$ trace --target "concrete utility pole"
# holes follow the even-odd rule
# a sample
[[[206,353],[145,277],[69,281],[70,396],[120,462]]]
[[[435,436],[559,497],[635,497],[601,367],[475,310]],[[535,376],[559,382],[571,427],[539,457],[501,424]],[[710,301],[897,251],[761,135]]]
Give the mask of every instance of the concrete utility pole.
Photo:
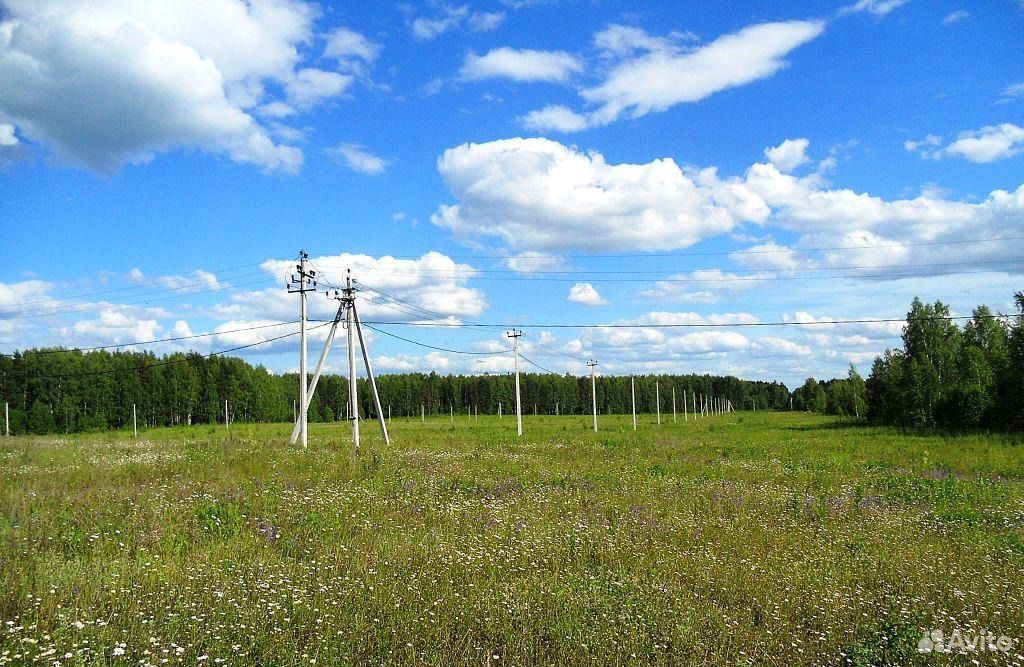
[[[358,391],[355,366],[355,338],[353,330],[355,326],[352,309],[346,308],[347,351],[349,376],[348,381],[348,387],[349,403],[348,408],[349,418],[352,428],[353,442],[355,453],[358,454],[360,439],[358,404]],[[347,286],[350,290],[350,277]]]
[[[631,376],[631,396],[632,412],[633,426],[635,432],[637,429],[636,405],[635,400],[635,378]]]
[[[346,290],[350,310],[354,321],[367,374],[373,395],[376,412],[386,445],[390,445],[390,440],[382,409],[378,390],[376,384],[368,351],[363,335],[361,323],[355,301],[350,272],[347,278],[347,286]]]
[[[676,403],[676,391],[674,385],[672,388],[672,398],[673,420],[674,424],[677,420]]]
[[[593,427],[595,433],[598,432],[597,410],[596,391],[596,370],[597,362],[591,359],[586,365],[591,368],[592,390]]]
[[[656,378],[656,406],[657,424],[659,425],[661,424],[660,417],[660,392],[659,383]]]
[[[502,404],[499,400],[498,405],[498,416],[500,420],[502,417]]]
[[[308,414],[307,381],[307,304],[306,293],[316,289],[315,272],[308,269],[308,255],[304,250],[300,250],[299,255],[298,274],[292,274],[288,288],[289,293],[298,293],[300,297],[300,359],[299,382],[299,412],[298,419],[300,436],[303,448],[308,447],[307,418]]]
[[[691,390],[692,412],[694,415],[696,422],[697,416],[697,406],[696,399],[697,393]]]
[[[687,394],[685,388],[683,391],[683,398],[682,402],[684,411],[684,421],[688,422],[687,403]]]
[[[424,404],[421,403],[421,422],[425,422],[425,408]]]
[[[5,429],[6,437],[10,437],[9,411],[9,406],[8,402],[5,402]]]
[[[450,401],[450,420],[452,425],[454,426],[454,418],[453,405]]]
[[[133,403],[133,425],[134,437],[136,438],[138,437],[137,422],[136,404]]]
[[[228,407],[228,402],[225,398],[224,405],[224,413],[226,429],[230,435],[230,425]]]
[[[515,381],[516,403],[517,427],[517,434],[521,437],[523,433],[522,426],[522,415],[520,389],[520,368],[518,342],[520,336],[522,336],[522,331],[514,330],[506,333],[507,337],[512,338],[515,361]]]

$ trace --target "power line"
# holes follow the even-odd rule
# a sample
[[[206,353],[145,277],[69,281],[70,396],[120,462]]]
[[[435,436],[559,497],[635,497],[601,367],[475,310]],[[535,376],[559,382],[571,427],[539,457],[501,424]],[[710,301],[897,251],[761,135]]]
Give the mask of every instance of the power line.
[[[746,255],[788,253],[805,253],[844,250],[854,250],[951,245],[956,245],[1024,240],[1024,235],[992,238],[964,239],[941,241],[863,245],[832,246],[809,248],[783,248],[768,250],[744,250],[722,251],[655,253],[650,252],[599,254],[530,255],[525,257],[510,255],[444,255],[451,259],[491,259],[523,261],[582,258],[639,258],[724,256],[737,254]],[[388,255],[395,259],[420,259],[422,255]]]
[[[847,265],[815,267],[798,267],[783,269],[728,269],[733,273],[794,272],[838,270],[871,270],[885,268],[920,268],[1006,264],[1015,264],[1024,262],[1024,257],[1003,259],[907,264]],[[469,280],[474,279],[477,274],[514,274],[522,276],[524,280],[531,279],[524,272],[511,269],[483,269],[475,268],[465,271],[453,271],[449,269],[374,267],[364,267],[362,271],[398,277],[418,277],[426,275],[430,277]],[[538,270],[532,273],[543,275],[631,275],[676,274],[680,273],[680,269],[662,270],[595,270],[581,268],[569,270]],[[722,267],[689,267],[685,270],[693,272],[722,270]]]
[[[160,297],[145,297],[133,301],[121,302],[100,302],[96,304],[83,304],[71,305],[60,303],[44,308],[25,310],[16,310],[12,312],[0,312],[0,318],[7,319],[16,319],[53,316],[63,311],[67,313],[74,313],[94,311],[115,306],[126,306],[142,304],[147,304],[154,301],[161,301],[197,295],[230,290],[267,283],[271,278],[264,278],[259,280],[237,284],[221,286],[204,290],[197,290],[187,291]]]
[[[487,276],[478,276],[466,279],[483,281],[528,282],[556,282],[573,283],[583,281],[596,283],[715,283],[816,280],[831,279],[835,280],[862,279],[913,278],[996,273],[1007,273],[1007,269],[989,269],[974,271],[949,271],[902,273],[886,273],[885,272],[854,274],[799,276],[775,275],[770,276],[682,278],[590,278],[584,277],[590,272],[583,272],[574,278],[561,278],[538,276],[503,277]],[[406,277],[417,277],[409,274],[394,274]],[[815,271],[828,271],[832,269],[824,268]],[[429,276],[435,278],[443,278],[443,276]],[[769,271],[760,271],[761,274]],[[674,271],[675,275],[680,271]]]
[[[146,364],[130,368],[112,369],[63,374],[45,375],[38,375],[35,377],[46,379],[61,379],[122,373],[140,371],[152,368],[174,365],[189,362],[197,357],[186,357],[179,359],[169,359],[151,364]],[[298,335],[298,330],[289,333],[252,343],[213,352],[198,357],[208,359],[218,356],[241,350],[255,347]],[[328,325],[324,323],[312,328],[317,329]]]
[[[542,323],[525,325],[521,323],[476,323],[466,322],[452,323],[430,322],[387,321],[368,321],[363,324],[452,328],[503,328],[528,326],[535,329],[551,328],[572,329],[637,328],[723,328],[801,326],[892,323],[909,321],[905,318],[836,319],[830,320],[723,323],[599,323],[586,324]],[[957,321],[974,319],[975,316],[912,317],[916,321]],[[984,316],[985,319],[1004,319],[1011,316],[995,315]]]
[[[546,368],[534,362],[520,353],[519,356],[521,358],[542,371],[551,374],[559,375],[556,372]]]
[[[514,351],[511,349],[507,349],[499,351],[484,352],[457,350],[434,346],[397,335],[363,322],[364,326],[377,332],[409,343],[434,350],[466,355],[487,356],[496,356],[508,353]]]
[[[59,348],[26,351],[21,354],[41,355],[68,352],[81,352],[110,349],[123,347],[147,345],[151,344],[187,340],[257,330],[294,324],[299,321],[291,321],[219,331],[149,340],[126,342],[115,344],[87,347]],[[0,352],[0,356],[10,357],[14,354]]]

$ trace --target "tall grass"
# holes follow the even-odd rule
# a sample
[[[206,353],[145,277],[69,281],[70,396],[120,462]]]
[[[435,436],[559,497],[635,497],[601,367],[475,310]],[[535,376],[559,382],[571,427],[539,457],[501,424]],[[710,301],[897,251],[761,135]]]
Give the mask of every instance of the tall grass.
[[[223,427],[202,427],[70,437],[0,440],[0,664],[95,665],[453,665],[669,665],[956,664],[961,658],[918,653],[917,643],[925,629],[988,631],[1021,639],[1010,654],[979,652],[967,657],[992,664],[1024,664],[1024,449],[1019,441],[997,436],[921,436],[853,426],[815,416],[757,412],[658,425],[646,416],[635,434],[627,417],[601,417],[602,432],[591,433],[587,417],[526,417],[526,437],[516,438],[514,419],[394,420],[392,447],[385,447],[368,423],[360,456],[353,457],[347,425],[313,424],[308,451],[285,445],[289,426],[235,426],[230,441]]]

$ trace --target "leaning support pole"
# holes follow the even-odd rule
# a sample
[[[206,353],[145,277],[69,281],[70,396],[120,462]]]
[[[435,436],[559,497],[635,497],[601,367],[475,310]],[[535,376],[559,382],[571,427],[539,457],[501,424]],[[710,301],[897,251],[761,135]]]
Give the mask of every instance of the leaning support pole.
[[[348,392],[349,396],[349,419],[352,425],[354,451],[358,455],[359,445],[359,422],[357,388],[354,346],[355,335],[353,331],[355,327],[353,320],[353,313],[348,301],[346,312],[347,344],[349,380]],[[350,287],[347,291],[351,295]]]
[[[380,424],[385,443],[389,445],[390,441],[385,420],[381,408],[380,398],[375,381],[367,348],[365,344],[360,321],[354,300],[352,301],[351,307],[355,322],[356,329],[367,373],[373,394],[378,420]]]
[[[339,324],[341,320],[344,307],[340,305],[326,340],[315,370],[314,374],[306,393],[307,400],[306,411],[311,403],[318,381],[320,377]],[[301,425],[298,419],[293,428],[291,436],[289,440],[289,444],[294,444],[299,435]]]

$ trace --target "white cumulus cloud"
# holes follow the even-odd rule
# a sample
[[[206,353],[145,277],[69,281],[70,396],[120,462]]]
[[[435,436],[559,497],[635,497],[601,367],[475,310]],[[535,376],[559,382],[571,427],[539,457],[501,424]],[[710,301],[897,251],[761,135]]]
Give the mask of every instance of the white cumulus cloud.
[[[299,0],[149,0],[140,3],[117,0],[28,1],[7,2],[0,26],[0,114],[17,127],[23,136],[54,149],[63,158],[99,171],[111,171],[126,163],[145,163],[158,153],[182,147],[198,148],[272,171],[296,172],[304,159],[301,149],[280,142],[251,115],[258,107],[279,118],[291,114],[291,107],[308,108],[325,98],[340,95],[352,81],[349,75],[303,65],[306,49],[314,43],[313,24],[317,9]],[[283,89],[288,106],[267,92]]]
[[[343,143],[328,151],[328,153],[338,156],[349,168],[360,173],[375,175],[383,173],[389,165],[389,161],[366,151],[360,144]]]
[[[584,282],[574,284],[570,289],[567,297],[567,301],[588,306],[600,306],[605,305],[608,303],[598,292],[591,283]]]
[[[920,141],[909,141],[904,144],[907,150],[919,153],[923,158],[940,159],[947,157],[959,157],[975,163],[987,163],[1016,156],[1024,151],[1024,127],[1006,122],[977,129],[960,132],[955,140],[944,146],[940,137],[929,135]]]

